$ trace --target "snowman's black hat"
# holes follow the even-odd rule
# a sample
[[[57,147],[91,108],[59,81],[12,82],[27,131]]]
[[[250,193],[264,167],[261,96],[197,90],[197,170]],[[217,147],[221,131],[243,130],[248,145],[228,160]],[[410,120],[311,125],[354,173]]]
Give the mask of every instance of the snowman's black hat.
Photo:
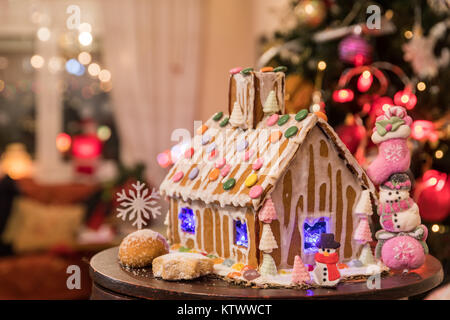
[[[318,246],[319,248],[323,249],[328,248],[332,249],[336,249],[340,247],[340,243],[335,241],[334,238],[334,234],[332,233],[322,233],[321,236]]]

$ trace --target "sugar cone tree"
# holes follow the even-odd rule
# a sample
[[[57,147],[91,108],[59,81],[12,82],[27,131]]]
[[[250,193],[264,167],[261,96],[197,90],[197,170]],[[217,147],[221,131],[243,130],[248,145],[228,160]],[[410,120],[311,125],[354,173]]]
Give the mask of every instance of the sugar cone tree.
[[[244,117],[241,108],[237,102],[235,102],[233,108],[232,112],[229,119],[230,123],[233,127],[239,127],[243,125],[244,123]]]
[[[263,206],[259,212],[259,220],[260,220],[265,223],[271,223],[272,221],[277,219],[277,215],[274,204],[271,198],[272,197],[268,197]]]
[[[277,270],[276,265],[274,260],[271,256],[270,254],[264,253],[263,256],[263,261],[260,267],[260,274],[264,276],[272,276],[277,275]]]
[[[358,241],[360,243],[364,244],[372,241],[372,236],[367,216],[361,216],[359,223],[354,233],[354,240]]]
[[[370,197],[370,191],[368,190],[363,190],[361,193],[360,197],[357,204],[355,208],[355,213],[358,214],[372,215],[373,211],[372,210],[372,205]]]
[[[278,246],[270,226],[269,224],[264,224],[262,234],[259,245],[259,250],[264,251],[262,252],[268,253],[272,252],[274,248],[275,249],[279,247]]]
[[[365,265],[373,264],[375,263],[375,259],[372,252],[371,248],[369,244],[365,244],[361,251],[361,253],[359,257],[359,261],[360,261]]]
[[[295,283],[299,284],[308,282],[311,280],[310,275],[307,268],[306,267],[303,263],[299,255],[295,256],[295,257],[292,275],[292,282]]]
[[[279,107],[277,101],[276,95],[274,90],[271,90],[263,106],[263,112],[270,115],[271,114],[277,113],[279,111]]]

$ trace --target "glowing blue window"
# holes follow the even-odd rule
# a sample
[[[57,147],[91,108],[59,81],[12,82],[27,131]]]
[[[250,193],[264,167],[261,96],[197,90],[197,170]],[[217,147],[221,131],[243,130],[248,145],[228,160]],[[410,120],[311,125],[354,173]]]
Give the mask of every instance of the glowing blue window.
[[[182,208],[178,216],[181,222],[181,230],[185,232],[194,234],[195,232],[195,217],[192,209],[188,208],[189,207],[186,207]]]
[[[321,233],[326,233],[327,231],[328,218],[320,218],[312,222],[305,221],[303,226],[304,230],[304,249],[305,253],[313,253],[318,251],[318,246],[320,239]]]
[[[241,246],[248,247],[248,240],[247,227],[246,223],[239,220],[236,220],[235,223],[235,244]]]

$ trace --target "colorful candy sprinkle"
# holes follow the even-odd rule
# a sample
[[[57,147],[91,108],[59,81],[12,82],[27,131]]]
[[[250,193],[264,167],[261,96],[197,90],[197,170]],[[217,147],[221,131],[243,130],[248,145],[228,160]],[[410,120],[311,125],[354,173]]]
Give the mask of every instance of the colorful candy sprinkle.
[[[275,70],[272,71],[277,72],[283,72],[287,71],[287,67],[283,66],[279,66],[273,69]]]
[[[229,119],[227,116],[225,119],[220,122],[220,127],[224,127],[228,124],[229,120]]]
[[[235,262],[234,260],[230,259],[225,259],[222,264],[226,266],[231,267]]]
[[[188,177],[190,180],[194,180],[198,175],[199,171],[200,170],[196,167],[192,169],[189,174]]]
[[[250,74],[253,70],[253,68],[251,67],[247,68],[246,68],[240,71],[241,74],[246,75]]]
[[[192,148],[188,148],[185,152],[184,155],[186,159],[188,159],[192,158],[192,157],[194,153],[194,148],[190,147]]]
[[[241,273],[237,272],[231,272],[227,274],[227,277],[230,278],[236,278],[241,276]]]
[[[247,187],[251,187],[257,182],[258,178],[258,176],[254,173],[250,174],[246,179],[245,182],[245,186]]]
[[[219,112],[217,113],[213,116],[213,120],[215,121],[219,121],[222,117],[223,116],[223,112]]]
[[[221,170],[221,175],[222,177],[226,177],[230,171],[231,170],[231,166],[227,164],[227,165],[224,166]]]
[[[347,264],[343,263],[338,263],[337,265],[338,269],[344,269],[349,268]]]
[[[172,250],[178,250],[181,246],[181,244],[177,243],[178,244],[174,244],[169,248]]]
[[[235,263],[237,264],[234,264],[231,268],[235,270],[240,271],[243,269],[244,265],[245,264],[239,263]]]
[[[211,139],[211,137],[210,136],[206,134],[207,135],[203,135],[202,138],[202,145],[205,145],[209,143]]]
[[[238,152],[245,151],[243,150],[247,149],[248,145],[249,144],[247,140],[244,139],[244,140],[239,141],[239,142],[236,148]]]
[[[308,115],[308,111],[307,109],[303,109],[299,111],[295,116],[295,120],[300,121],[301,121]]]
[[[272,115],[267,119],[266,123],[268,126],[272,126],[278,121],[279,117],[279,115],[278,114],[274,114]]]
[[[232,189],[235,185],[236,181],[234,178],[232,178],[228,179],[225,183],[224,181],[223,188],[224,190],[228,190]]]
[[[259,158],[253,163],[252,168],[252,169],[256,171],[260,169],[262,166],[264,162],[264,159],[263,158]]]
[[[209,179],[210,181],[214,181],[219,177],[220,171],[218,168],[214,168],[209,174]]]
[[[260,69],[260,72],[271,72],[275,69],[273,67],[269,66],[265,67],[264,67]]]
[[[326,121],[328,121],[328,119],[325,113],[321,112],[322,111],[319,111],[315,112],[315,114],[316,115],[320,118],[321,118]]]
[[[197,134],[201,135],[209,128],[207,127],[209,126],[203,125],[197,129]]]
[[[250,189],[249,194],[249,196],[253,199],[255,199],[261,196],[262,192],[263,192],[263,188],[259,185],[255,185]]]
[[[179,248],[179,252],[189,252],[190,249],[186,247],[183,246]]]
[[[253,266],[249,265],[245,265],[242,269],[241,271],[244,272],[248,270],[253,270],[257,269]]]
[[[244,161],[248,161],[253,155],[254,154],[254,150],[253,149],[249,149],[251,150],[246,151],[244,155]]]
[[[284,125],[289,119],[290,118],[289,114],[284,114],[286,115],[281,116],[278,121],[277,124],[280,126]]]
[[[217,258],[217,256],[212,254],[207,254],[206,257],[213,259]]]
[[[286,130],[284,135],[285,135],[286,138],[289,138],[295,135],[298,131],[298,130],[297,126],[292,126]]]
[[[173,177],[173,182],[177,182],[181,180],[182,179],[184,175],[183,171],[178,171]]]
[[[214,264],[221,264],[225,261],[221,258],[214,258],[213,261]]]
[[[226,160],[225,158],[221,158],[217,160],[215,164],[215,167],[219,169],[220,169],[226,164]]]
[[[260,277],[260,274],[254,269],[250,269],[243,272],[243,276],[246,280],[251,281]]]
[[[237,67],[230,69],[229,72],[232,76],[233,75],[240,72],[243,68],[241,67]]]
[[[273,131],[272,133],[271,131],[270,138],[270,142],[273,143],[277,142],[281,137],[282,135],[281,131]]]

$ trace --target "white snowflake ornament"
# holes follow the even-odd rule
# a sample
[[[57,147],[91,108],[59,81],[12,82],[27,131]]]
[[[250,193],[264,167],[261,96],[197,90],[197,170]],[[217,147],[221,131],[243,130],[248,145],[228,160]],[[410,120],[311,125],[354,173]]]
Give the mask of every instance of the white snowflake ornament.
[[[120,206],[117,210],[117,217],[122,219],[124,222],[125,220],[134,221],[132,225],[140,229],[147,224],[146,220],[150,219],[150,213],[153,220],[162,213],[160,211],[161,207],[157,205],[157,200],[161,197],[154,187],[152,191],[149,195],[149,190],[144,183],[137,181],[136,184],[131,184],[134,189],[128,189],[128,195],[124,189],[117,193],[118,200]]]

